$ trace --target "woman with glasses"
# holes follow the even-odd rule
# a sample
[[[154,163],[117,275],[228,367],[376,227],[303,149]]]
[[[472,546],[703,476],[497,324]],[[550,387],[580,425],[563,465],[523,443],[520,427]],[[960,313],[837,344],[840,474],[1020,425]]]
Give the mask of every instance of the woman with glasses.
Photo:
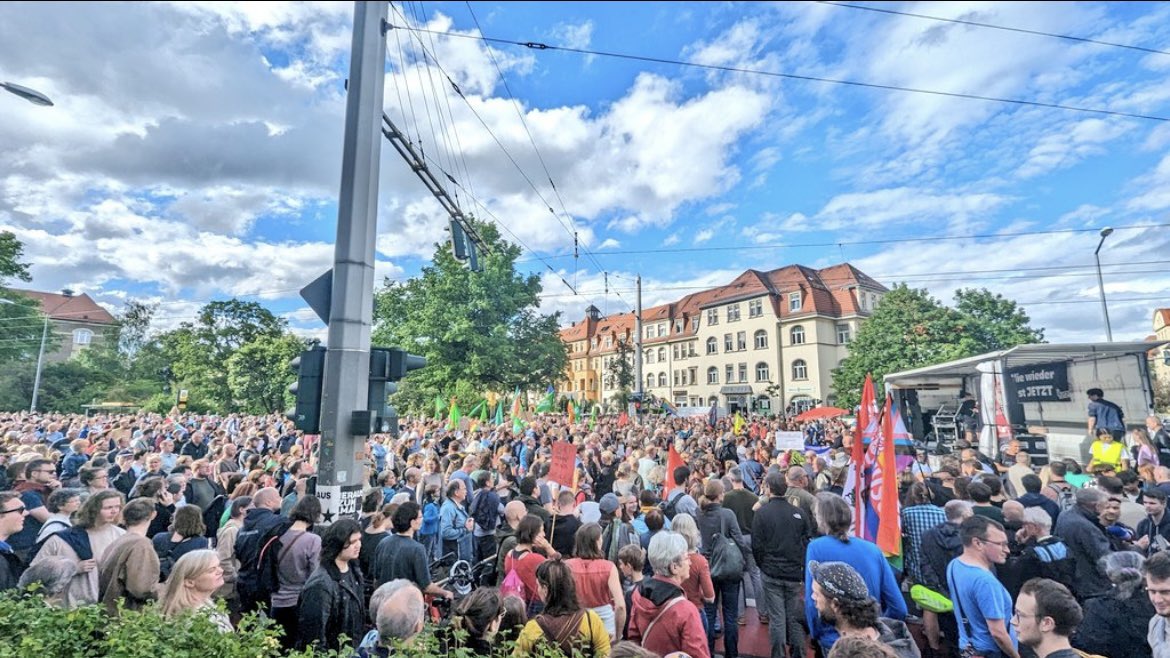
[[[116,525],[120,518],[123,501],[122,495],[114,490],[104,490],[88,498],[78,511],[75,525],[48,538],[31,562],[30,566],[51,557],[65,557],[77,564],[78,572],[71,580],[64,594],[65,604],[71,608],[98,602],[99,593],[99,573],[97,564],[106,551],[126,531]]]
[[[321,539],[320,563],[303,587],[297,614],[297,646],[301,648],[313,646],[320,650],[352,650],[365,634],[365,605],[363,580],[358,561],[362,544],[362,529],[358,522],[348,519],[342,519],[331,524]]]

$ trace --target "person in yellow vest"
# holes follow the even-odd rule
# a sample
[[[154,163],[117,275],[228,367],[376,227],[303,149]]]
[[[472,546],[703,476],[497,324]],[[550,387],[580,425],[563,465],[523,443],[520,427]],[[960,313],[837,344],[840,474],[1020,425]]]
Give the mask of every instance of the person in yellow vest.
[[[1123,470],[1125,465],[1125,449],[1123,444],[1115,440],[1111,431],[1101,427],[1097,432],[1097,437],[1090,449],[1091,459],[1087,469],[1090,472],[1095,472],[1098,466],[1109,466],[1116,471]]]

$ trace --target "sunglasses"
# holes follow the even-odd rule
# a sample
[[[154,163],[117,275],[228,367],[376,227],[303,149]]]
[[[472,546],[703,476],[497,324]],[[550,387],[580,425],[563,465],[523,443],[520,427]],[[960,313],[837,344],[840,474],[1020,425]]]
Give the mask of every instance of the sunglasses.
[[[0,511],[0,515],[5,515],[11,513],[24,513],[27,509],[26,505],[20,507],[9,510]]]

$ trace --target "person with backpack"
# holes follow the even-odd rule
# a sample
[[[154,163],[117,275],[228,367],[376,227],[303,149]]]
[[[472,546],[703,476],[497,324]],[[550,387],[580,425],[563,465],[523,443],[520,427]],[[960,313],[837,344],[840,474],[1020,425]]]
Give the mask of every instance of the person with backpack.
[[[711,566],[711,577],[717,597],[721,597],[723,618],[724,658],[736,658],[738,650],[739,591],[750,546],[744,538],[737,518],[732,510],[723,507],[724,492],[721,480],[710,480],[705,484],[701,500],[702,511],[696,520],[700,531],[700,550]],[[715,602],[705,605],[709,628],[715,628],[718,622],[718,612]],[[715,634],[708,634],[708,649],[713,655]]]
[[[180,508],[176,511],[171,528],[152,537],[152,543],[160,564],[160,580],[165,580],[169,577],[174,565],[182,555],[192,551],[210,548],[209,541],[204,537],[205,527],[200,508],[189,505]]]
[[[1048,578],[1071,588],[1075,571],[1075,564],[1069,548],[1061,538],[1052,534],[1052,523],[1048,513],[1041,508],[1024,508],[1022,525],[1015,538],[1019,547],[1017,552],[1008,559],[1007,563],[997,569],[997,575],[1014,600],[1024,583],[1033,578]]]
[[[676,514],[688,514],[693,518],[698,518],[699,510],[698,502],[687,492],[687,487],[691,474],[690,467],[683,465],[675,468],[672,474],[674,482],[667,482],[667,497],[663,509],[666,519],[672,522]]]
[[[281,537],[291,524],[277,513],[281,504],[279,492],[273,487],[259,489],[253,497],[253,508],[246,512],[242,527],[236,538],[235,555],[240,564],[237,582],[237,591],[240,597],[241,611],[247,613],[262,609],[266,611],[270,608],[270,597],[277,585],[275,564],[276,550]]]
[[[665,655],[680,652],[693,658],[709,658],[710,654],[699,608],[687,599],[681,584],[690,577],[691,562],[687,540],[674,531],[661,531],[652,538],[646,555],[653,570],[653,577],[646,579],[635,589],[631,598],[628,639],[659,655]]]
[[[1062,461],[1052,461],[1048,467],[1050,476],[1047,484],[1040,492],[1058,505],[1058,510],[1062,513],[1075,508],[1075,486],[1067,480],[1068,474],[1068,465]]]
[[[472,481],[475,487],[475,493],[471,500],[469,512],[474,522],[473,532],[475,563],[484,560],[496,554],[495,532],[500,523],[502,504],[500,497],[495,491],[492,473],[484,470],[475,473]]]
[[[1075,562],[1074,593],[1080,601],[1105,594],[1111,585],[1098,568],[1098,561],[1111,551],[1110,542],[1101,525],[1100,516],[1108,500],[1107,493],[1097,489],[1078,489],[1076,493],[1076,506],[1067,512],[1062,512],[1055,527],[1055,533],[1063,539],[1068,546]]]
[[[583,608],[579,602],[572,572],[566,564],[558,559],[541,562],[536,570],[535,577],[539,598],[545,602],[543,611],[529,620],[517,638],[514,656],[519,658],[528,656],[543,655],[539,648],[543,645],[558,649],[565,655],[580,655],[586,658],[606,658],[610,652],[610,636],[599,616],[591,610]]]
[[[545,539],[543,523],[539,517],[529,514],[520,521],[516,531],[516,545],[505,557],[503,568],[504,577],[500,585],[501,593],[506,596],[511,595],[518,597],[525,601],[529,618],[542,611],[544,603],[538,594],[536,571],[540,564],[546,560],[546,555],[555,554]]]
[[[58,556],[68,558],[77,566],[78,571],[70,581],[64,595],[66,607],[73,608],[98,602],[99,596],[99,580],[98,563],[109,547],[126,532],[115,524],[121,513],[123,503],[122,494],[114,490],[106,490],[89,497],[78,512],[75,525],[48,538],[30,562],[30,567],[43,560]]]
[[[280,537],[275,566],[277,575],[277,586],[271,596],[271,616],[283,629],[282,645],[287,649],[294,648],[297,637],[298,603],[305,584],[318,565],[321,551],[321,537],[313,532],[313,527],[320,519],[322,511],[320,500],[316,496],[308,495],[299,499],[290,514],[289,519],[292,523]]]
[[[81,505],[81,489],[63,488],[51,492],[45,502],[45,506],[50,514],[42,526],[36,538],[38,544],[43,543],[48,537],[72,526],[72,515],[77,512]]]

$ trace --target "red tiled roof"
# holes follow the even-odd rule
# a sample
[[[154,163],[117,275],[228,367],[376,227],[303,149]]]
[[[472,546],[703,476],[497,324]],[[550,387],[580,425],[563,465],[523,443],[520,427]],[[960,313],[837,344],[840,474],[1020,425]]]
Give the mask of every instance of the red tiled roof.
[[[11,289],[13,291],[34,299],[40,303],[42,312],[54,320],[90,323],[97,324],[115,324],[116,320],[110,313],[100,306],[84,293],[67,296],[63,294],[27,290]]]
[[[1166,308],[1162,309],[1155,309],[1155,316],[1161,315],[1162,326],[1170,325],[1170,308]]]

